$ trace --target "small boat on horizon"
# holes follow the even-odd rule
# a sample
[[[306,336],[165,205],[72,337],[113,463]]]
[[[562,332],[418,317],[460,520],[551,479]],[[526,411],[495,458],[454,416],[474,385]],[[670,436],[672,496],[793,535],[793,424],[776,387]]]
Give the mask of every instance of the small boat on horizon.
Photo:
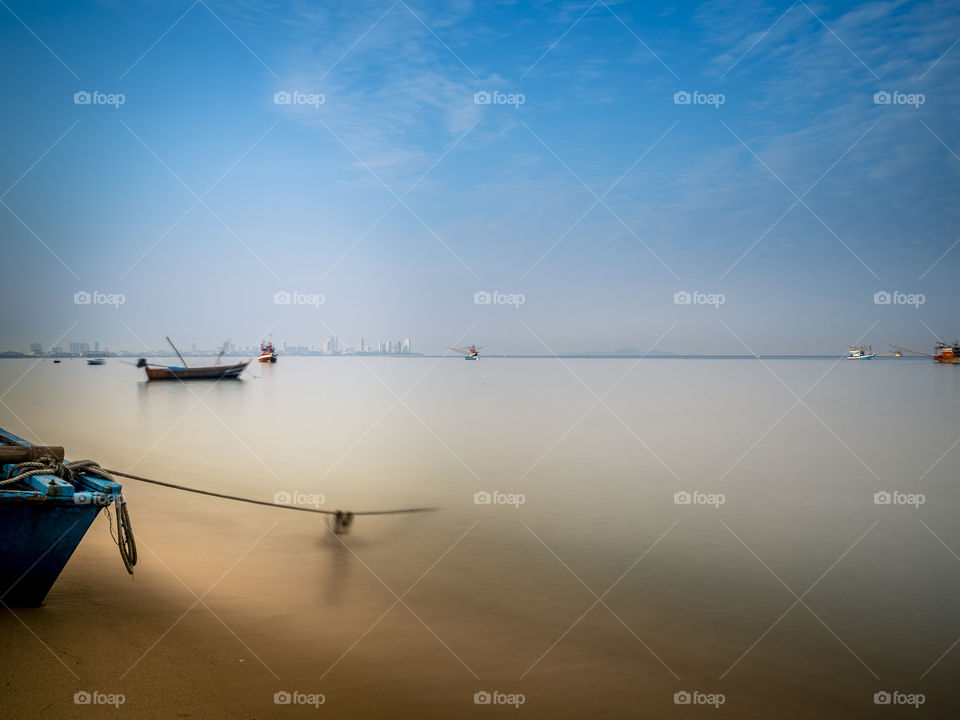
[[[481,346],[478,348],[475,344],[464,348],[451,347],[449,348],[463,355],[465,360],[479,360],[479,350],[487,346]]]
[[[932,358],[937,362],[945,364],[960,364],[960,339],[950,343],[938,342],[935,347],[935,352]]]
[[[220,360],[225,352],[226,346],[222,349],[215,365],[200,367],[188,367],[185,361],[168,336],[166,339],[182,362],[182,366],[153,366],[144,358],[139,358],[136,367],[145,369],[148,380],[188,380],[211,379],[215,380],[228,379],[238,379],[240,375],[249,364],[251,360],[229,365],[220,365]]]
[[[960,364],[960,338],[950,343],[939,341],[936,343],[933,354],[913,350],[893,345],[890,347],[901,357],[904,352],[914,356],[929,357],[935,361],[942,364]]]
[[[272,338],[265,343],[261,341],[260,348],[260,353],[258,357],[258,363],[276,363],[278,359],[278,356],[272,344]]]
[[[861,360],[872,359],[876,357],[876,353],[872,352],[872,346],[869,345],[865,346],[854,346],[850,345],[847,359],[854,360]]]
[[[101,358],[87,358],[87,365],[94,366],[99,366],[105,364],[105,359]]]

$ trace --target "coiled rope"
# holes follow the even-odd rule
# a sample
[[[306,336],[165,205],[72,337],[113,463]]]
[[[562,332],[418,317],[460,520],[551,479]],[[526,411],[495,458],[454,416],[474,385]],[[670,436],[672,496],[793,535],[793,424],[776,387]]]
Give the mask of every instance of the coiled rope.
[[[110,471],[103,469],[97,462],[90,460],[81,460],[69,462],[61,462],[52,457],[15,464],[6,479],[0,481],[0,486],[35,475],[53,475],[77,486],[80,479],[79,475],[84,474],[115,482]],[[117,545],[124,565],[130,575],[134,573],[133,569],[137,562],[137,550],[129,513],[126,503],[121,492],[116,499],[117,529],[114,536],[113,519],[107,506],[107,512],[111,537]]]

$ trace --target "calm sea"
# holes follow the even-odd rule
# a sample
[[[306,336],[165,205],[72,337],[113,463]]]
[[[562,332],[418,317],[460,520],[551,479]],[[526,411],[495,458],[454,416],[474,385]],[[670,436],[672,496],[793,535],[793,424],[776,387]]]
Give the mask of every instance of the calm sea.
[[[66,446],[68,457],[188,486],[264,500],[357,511],[436,506],[429,514],[359,517],[342,542],[329,534],[324,516],[235,503],[123,480],[142,559],[133,580],[127,577],[101,514],[41,609],[0,613],[4,704],[18,716],[90,717],[91,710],[73,704],[77,690],[124,694],[123,710],[139,717],[287,717],[283,696],[338,717],[484,717],[516,712],[516,717],[818,717],[954,716],[960,700],[960,487],[960,369],[908,358],[853,362],[824,359],[731,360],[284,358],[275,366],[252,366],[238,382],[146,383],[142,371],[115,360],[94,368],[77,361],[0,360],[0,426],[32,441]]]

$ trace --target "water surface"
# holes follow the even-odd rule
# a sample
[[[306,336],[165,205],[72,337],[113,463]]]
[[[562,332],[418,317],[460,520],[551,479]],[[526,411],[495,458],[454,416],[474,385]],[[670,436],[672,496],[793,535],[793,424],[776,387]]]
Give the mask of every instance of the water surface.
[[[523,715],[539,717],[683,716],[692,712],[734,717],[869,717],[906,711],[873,705],[876,691],[925,694],[919,715],[948,717],[959,700],[960,634],[960,525],[956,522],[960,372],[925,361],[540,359],[282,358],[276,366],[251,366],[240,382],[146,383],[141,371],[115,360],[94,368],[77,361],[0,361],[0,425],[34,442],[65,445],[69,456],[171,482],[269,501],[278,493],[313,495],[323,509],[371,510],[436,505],[431,514],[363,517],[340,543],[319,516],[240,504],[124,481],[142,559],[133,581],[126,576],[102,514],[42,607],[0,614],[5,704],[17,716],[85,717],[98,711],[73,705],[77,689],[125,693],[124,710],[140,717],[274,717],[290,711],[273,703],[276,691],[325,694],[324,712],[339,716],[447,717],[512,712],[473,704],[476,691],[524,694]],[[724,694],[720,710],[674,705],[679,691]],[[876,492],[922,493],[920,507],[875,504]],[[718,506],[675,504],[678,491],[723,496]],[[521,505],[475,504],[476,492],[524,496]]]

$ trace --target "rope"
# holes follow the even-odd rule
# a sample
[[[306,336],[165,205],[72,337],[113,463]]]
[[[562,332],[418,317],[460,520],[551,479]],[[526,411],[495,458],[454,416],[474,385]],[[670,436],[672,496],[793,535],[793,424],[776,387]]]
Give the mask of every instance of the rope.
[[[81,460],[70,462],[61,462],[52,457],[15,464],[11,470],[7,479],[0,481],[0,486],[35,475],[53,475],[77,486],[80,474],[97,477],[115,483],[110,471],[101,468],[97,462],[90,460]],[[133,575],[133,569],[137,562],[137,550],[128,509],[121,493],[116,499],[117,531],[114,537],[112,516],[107,508],[111,537],[117,545],[124,564],[129,574]]]
[[[337,516],[344,513],[338,510],[327,510],[280,504],[276,503],[229,495],[151,479],[114,470],[107,470],[110,474],[138,481],[193,493],[230,500],[290,510]],[[378,515],[429,512],[438,509],[431,507],[410,508],[391,510],[352,512],[351,515]]]

